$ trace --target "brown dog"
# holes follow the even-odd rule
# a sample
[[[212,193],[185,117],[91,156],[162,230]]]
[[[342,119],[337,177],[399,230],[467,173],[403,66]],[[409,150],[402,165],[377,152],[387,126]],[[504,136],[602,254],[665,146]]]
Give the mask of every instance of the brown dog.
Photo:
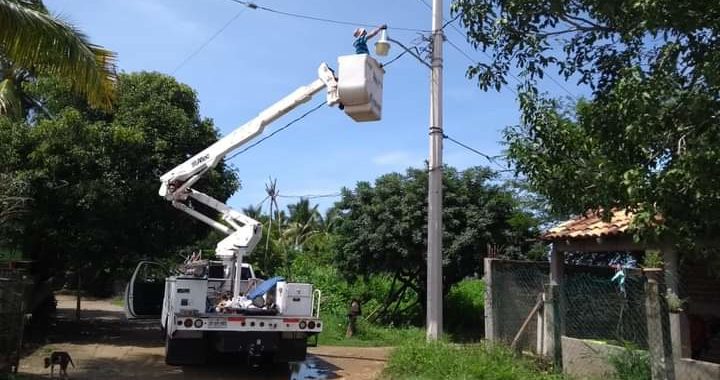
[[[60,367],[59,370],[59,374],[60,378],[68,378],[67,371],[68,363],[74,368],[74,364],[68,352],[58,351],[56,352],[52,352],[50,356],[44,359],[44,367],[46,368],[50,367],[51,371],[50,378],[54,378],[54,368],[56,365]]]

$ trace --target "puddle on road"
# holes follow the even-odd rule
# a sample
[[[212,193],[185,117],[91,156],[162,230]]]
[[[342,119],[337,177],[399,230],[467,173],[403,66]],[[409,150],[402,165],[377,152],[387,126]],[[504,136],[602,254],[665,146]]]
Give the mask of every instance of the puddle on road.
[[[180,375],[186,379],[203,380],[207,379],[218,380],[236,380],[241,379],[250,380],[325,380],[337,377],[335,372],[340,369],[332,364],[326,362],[314,356],[308,356],[306,360],[302,362],[295,362],[291,363],[287,366],[279,366],[268,362],[262,363],[256,366],[249,365],[245,362],[231,361],[226,361],[223,363],[217,363],[206,366],[194,366],[182,367]]]
[[[314,357],[309,357],[306,361],[297,363],[290,363],[290,380],[320,380],[327,379],[329,370],[324,368],[320,367]]]

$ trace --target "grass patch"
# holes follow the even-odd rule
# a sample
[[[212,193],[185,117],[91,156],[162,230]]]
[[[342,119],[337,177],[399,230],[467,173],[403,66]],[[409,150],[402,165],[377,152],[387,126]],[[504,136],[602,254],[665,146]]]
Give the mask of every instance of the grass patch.
[[[325,345],[354,346],[396,346],[409,341],[423,341],[425,336],[424,330],[416,327],[409,327],[399,328],[374,325],[363,321],[358,321],[356,334],[351,338],[346,338],[347,318],[343,316],[328,314],[322,316],[324,326],[323,331],[319,336],[318,344]]]
[[[111,304],[116,306],[123,307],[124,307],[125,301],[124,297],[122,296],[117,296],[111,299]]]
[[[445,379],[519,380],[531,379],[544,380],[555,380],[564,379],[563,376],[543,371],[536,363],[517,356],[505,347],[485,344],[465,345],[456,345],[445,342],[438,342],[426,343],[421,340],[407,342],[394,350],[384,371],[382,378],[398,380]]]

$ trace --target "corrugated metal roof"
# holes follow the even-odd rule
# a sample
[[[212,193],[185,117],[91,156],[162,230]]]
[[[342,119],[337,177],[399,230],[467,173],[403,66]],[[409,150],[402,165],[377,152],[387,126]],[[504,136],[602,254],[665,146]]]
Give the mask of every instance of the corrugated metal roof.
[[[541,238],[544,240],[553,240],[576,239],[607,237],[621,235],[628,231],[634,215],[633,213],[624,209],[613,210],[610,222],[603,221],[602,216],[595,212],[590,213],[564,222],[548,230]]]

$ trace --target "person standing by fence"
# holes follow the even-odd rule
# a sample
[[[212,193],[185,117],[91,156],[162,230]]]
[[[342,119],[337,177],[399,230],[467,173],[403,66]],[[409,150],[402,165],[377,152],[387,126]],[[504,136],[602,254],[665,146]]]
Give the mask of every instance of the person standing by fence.
[[[357,327],[356,322],[357,324],[357,318],[362,315],[360,302],[356,299],[352,299],[348,312],[348,325],[346,333],[346,337],[351,337],[355,334]]]

